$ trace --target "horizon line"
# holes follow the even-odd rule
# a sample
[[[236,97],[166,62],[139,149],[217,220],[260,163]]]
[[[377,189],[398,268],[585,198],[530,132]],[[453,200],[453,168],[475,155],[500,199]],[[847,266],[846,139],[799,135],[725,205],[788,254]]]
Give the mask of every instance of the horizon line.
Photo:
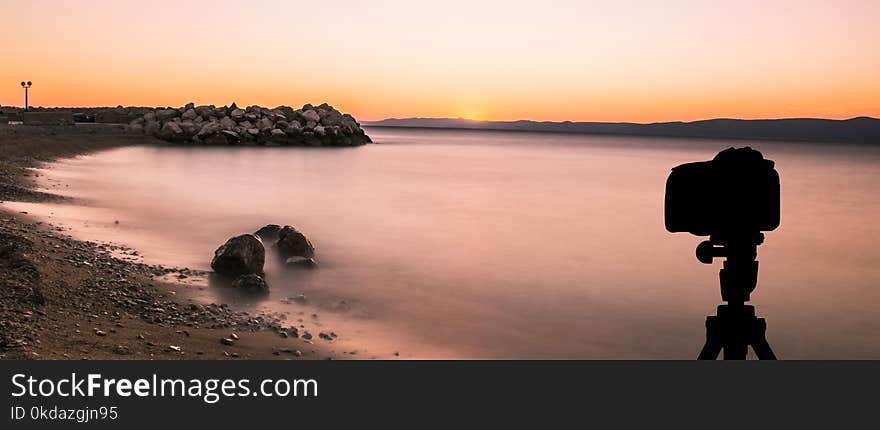
[[[542,124],[625,124],[638,125],[671,124],[677,123],[686,124],[701,122],[726,120],[735,121],[770,121],[801,120],[848,121],[860,119],[880,120],[880,117],[875,117],[868,115],[859,115],[851,117],[837,119],[833,118],[813,117],[774,117],[752,118],[718,117],[713,117],[691,120],[652,121],[648,122],[626,121],[562,120],[538,120],[521,118],[512,120],[500,119],[476,119],[461,117],[389,117],[371,120],[357,120],[362,123],[373,123],[385,121],[430,120],[449,120],[466,121],[478,123],[507,123],[528,122]],[[30,106],[31,109],[114,109],[119,107],[128,108],[165,108],[171,106],[131,105],[127,106],[118,105],[114,106]],[[5,108],[24,109],[23,106],[0,104],[0,109]]]
[[[528,119],[506,120],[490,120],[474,119],[459,117],[407,117],[403,118],[393,117],[376,120],[364,120],[359,122],[366,123],[374,123],[384,121],[432,120],[447,120],[466,121],[480,123],[507,123],[528,122],[542,124],[563,124],[567,123],[576,124],[625,124],[638,125],[671,124],[677,123],[686,124],[710,121],[775,121],[798,120],[841,121],[849,121],[861,119],[880,120],[880,118],[866,115],[857,116],[839,119],[832,118],[810,117],[786,117],[764,118],[744,118],[722,117],[707,118],[694,120],[682,120],[643,122],[627,121],[591,121],[587,120],[583,121],[565,120],[534,120]]]

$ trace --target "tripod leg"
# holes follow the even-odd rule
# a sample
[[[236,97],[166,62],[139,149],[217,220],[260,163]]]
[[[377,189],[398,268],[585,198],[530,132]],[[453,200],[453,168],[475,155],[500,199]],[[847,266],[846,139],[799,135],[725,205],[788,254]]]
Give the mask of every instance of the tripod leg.
[[[771,348],[766,338],[762,337],[752,344],[752,347],[756,355],[759,360],[778,360]]]
[[[723,345],[722,342],[714,342],[708,338],[698,357],[698,360],[716,360],[720,353]]]
[[[759,360],[775,360],[777,359],[766,338],[766,321],[762,318],[756,318],[752,326],[751,341],[750,343],[756,355]]]
[[[746,360],[748,351],[748,345],[737,341],[738,342],[730,342],[725,346],[724,353],[724,360]]]
[[[716,316],[709,316],[706,320],[706,341],[698,357],[698,360],[716,360],[718,357],[724,345],[724,340],[719,325],[720,324]]]

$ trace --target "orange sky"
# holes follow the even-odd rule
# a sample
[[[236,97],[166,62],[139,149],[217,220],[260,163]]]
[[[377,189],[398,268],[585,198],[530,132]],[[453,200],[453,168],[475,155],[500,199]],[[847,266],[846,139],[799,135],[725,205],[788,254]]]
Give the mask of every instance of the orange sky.
[[[296,105],[327,102],[364,120],[413,116],[511,120],[516,119],[644,122],[712,118],[824,117],[841,118],[865,115],[880,117],[880,0],[816,1],[568,1],[518,2],[451,0],[428,5],[402,0],[359,2],[327,1],[93,1],[0,0],[0,27],[5,41],[0,49],[0,105],[22,105],[21,80],[32,80],[31,105],[53,106],[138,105],[227,104]]]

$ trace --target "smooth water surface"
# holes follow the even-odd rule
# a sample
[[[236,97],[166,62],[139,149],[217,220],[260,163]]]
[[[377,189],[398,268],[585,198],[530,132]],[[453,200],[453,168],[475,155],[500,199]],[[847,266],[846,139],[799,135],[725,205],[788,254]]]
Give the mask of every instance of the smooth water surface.
[[[78,205],[18,205],[70,229],[74,237],[123,243],[137,248],[149,262],[208,269],[213,250],[231,236],[252,231],[268,223],[292,224],[305,233],[316,246],[320,270],[309,272],[285,270],[271,260],[267,270],[272,293],[262,299],[245,297],[220,286],[207,286],[201,294],[206,301],[231,301],[242,307],[285,312],[340,333],[340,348],[358,350],[361,357],[456,358],[694,358],[702,345],[705,319],[720,301],[717,272],[721,264],[703,265],[696,261],[693,249],[702,238],[664,232],[663,195],[668,170],[679,163],[709,159],[721,148],[750,145],[776,161],[782,180],[782,224],[759,249],[760,276],[753,302],[768,322],[768,338],[781,358],[880,358],[880,276],[877,216],[880,212],[880,149],[864,146],[767,142],[746,142],[469,131],[372,128],[369,133],[378,144],[348,149],[127,147],[56,163],[43,174],[45,187],[76,197]],[[305,306],[285,300],[303,292],[311,302]]]

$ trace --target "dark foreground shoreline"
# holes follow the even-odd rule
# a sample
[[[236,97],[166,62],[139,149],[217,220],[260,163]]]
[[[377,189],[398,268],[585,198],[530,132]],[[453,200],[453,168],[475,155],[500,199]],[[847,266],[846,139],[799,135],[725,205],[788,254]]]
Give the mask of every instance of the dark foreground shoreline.
[[[339,358],[343,356],[304,339],[284,336],[291,323],[276,315],[252,315],[235,311],[223,304],[198,304],[187,300],[186,286],[158,280],[159,277],[190,276],[196,273],[186,268],[170,268],[143,264],[122,259],[118,254],[132,251],[95,243],[79,241],[63,235],[58,228],[34,220],[26,214],[0,208],[0,359],[263,359]],[[75,127],[12,126],[0,125],[0,201],[45,202],[63,200],[59,196],[36,191],[32,168],[53,160],[121,146],[159,143],[155,138],[124,133],[122,126],[95,124]],[[220,343],[223,338],[234,340],[231,345]]]

